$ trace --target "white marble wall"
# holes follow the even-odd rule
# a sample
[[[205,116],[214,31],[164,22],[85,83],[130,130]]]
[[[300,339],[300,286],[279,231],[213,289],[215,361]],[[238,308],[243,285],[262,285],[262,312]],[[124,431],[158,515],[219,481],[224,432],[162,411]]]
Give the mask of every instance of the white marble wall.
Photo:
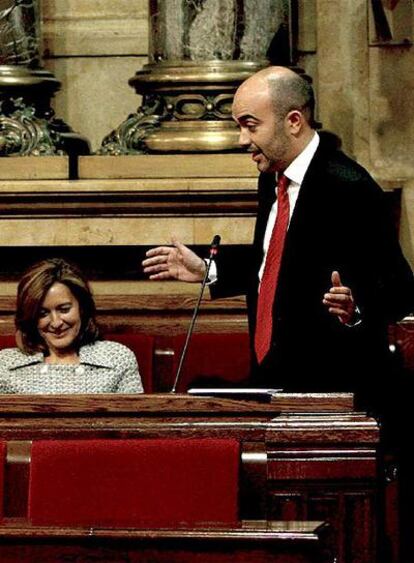
[[[61,91],[56,95],[54,104],[57,115],[67,121],[73,129],[85,135],[91,141],[93,149],[97,149],[104,136],[117,126],[140,105],[140,99],[127,82],[147,61],[148,39],[148,21],[147,0],[42,0],[43,34],[43,49],[44,65],[51,70],[62,83]]]

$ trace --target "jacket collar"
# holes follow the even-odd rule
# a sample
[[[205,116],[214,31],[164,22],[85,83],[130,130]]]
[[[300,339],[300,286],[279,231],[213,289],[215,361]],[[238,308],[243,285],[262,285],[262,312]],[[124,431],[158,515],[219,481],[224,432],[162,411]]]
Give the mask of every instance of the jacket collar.
[[[113,360],[109,357],[107,349],[104,344],[104,341],[97,341],[97,342],[85,345],[81,347],[79,352],[80,364],[86,364],[95,366],[100,367],[104,367],[108,368],[113,367]]]
[[[28,354],[19,350],[16,354],[15,358],[13,358],[14,362],[8,369],[16,369],[27,366],[36,364],[43,363],[44,360],[44,356],[42,352],[38,352],[33,354]]]
[[[102,346],[102,342],[98,342],[89,344],[81,347],[79,353],[80,364],[108,368],[113,367],[113,361],[108,356],[107,350]],[[13,364],[9,369],[16,369],[45,362],[44,361],[44,354],[41,352],[37,352],[33,354],[27,354],[20,351],[20,353],[16,355],[16,358]]]

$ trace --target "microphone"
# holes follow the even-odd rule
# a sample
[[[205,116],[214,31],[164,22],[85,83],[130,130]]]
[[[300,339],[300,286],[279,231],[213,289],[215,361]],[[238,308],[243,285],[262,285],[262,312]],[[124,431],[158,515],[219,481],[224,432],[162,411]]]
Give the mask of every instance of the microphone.
[[[217,254],[221,239],[220,235],[215,235],[210,245],[209,256],[206,266],[206,270],[202,282],[200,292],[187,333],[185,343],[181,354],[179,363],[174,383],[170,393],[175,393],[179,380],[186,355],[188,346],[193,330],[198,313],[207,280],[208,280],[211,264],[213,259]]]
[[[218,252],[218,248],[220,244],[221,240],[221,239],[220,235],[215,235],[211,243],[209,253],[209,261],[208,268],[210,268],[211,260]]]

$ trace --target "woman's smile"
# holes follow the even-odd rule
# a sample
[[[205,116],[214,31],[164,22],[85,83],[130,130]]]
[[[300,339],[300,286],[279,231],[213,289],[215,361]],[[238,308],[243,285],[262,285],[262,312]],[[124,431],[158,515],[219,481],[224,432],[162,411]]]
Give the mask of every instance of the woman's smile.
[[[79,334],[81,326],[81,320],[79,303],[68,287],[64,284],[56,282],[50,288],[46,294],[41,307],[38,320],[38,327],[39,333],[49,350],[49,354],[60,355],[71,351],[75,351],[77,338]]]

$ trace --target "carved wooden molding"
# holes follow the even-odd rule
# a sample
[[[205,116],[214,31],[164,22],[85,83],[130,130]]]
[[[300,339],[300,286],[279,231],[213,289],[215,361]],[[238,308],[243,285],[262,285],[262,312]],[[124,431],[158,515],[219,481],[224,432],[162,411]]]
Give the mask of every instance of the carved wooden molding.
[[[0,191],[0,216],[5,217],[25,218],[42,217],[83,217],[87,216],[110,217],[180,217],[248,216],[253,217],[256,211],[256,189],[241,191],[230,190],[212,191],[153,191],[81,191],[74,186],[72,191],[46,192],[34,192],[19,193]]]

